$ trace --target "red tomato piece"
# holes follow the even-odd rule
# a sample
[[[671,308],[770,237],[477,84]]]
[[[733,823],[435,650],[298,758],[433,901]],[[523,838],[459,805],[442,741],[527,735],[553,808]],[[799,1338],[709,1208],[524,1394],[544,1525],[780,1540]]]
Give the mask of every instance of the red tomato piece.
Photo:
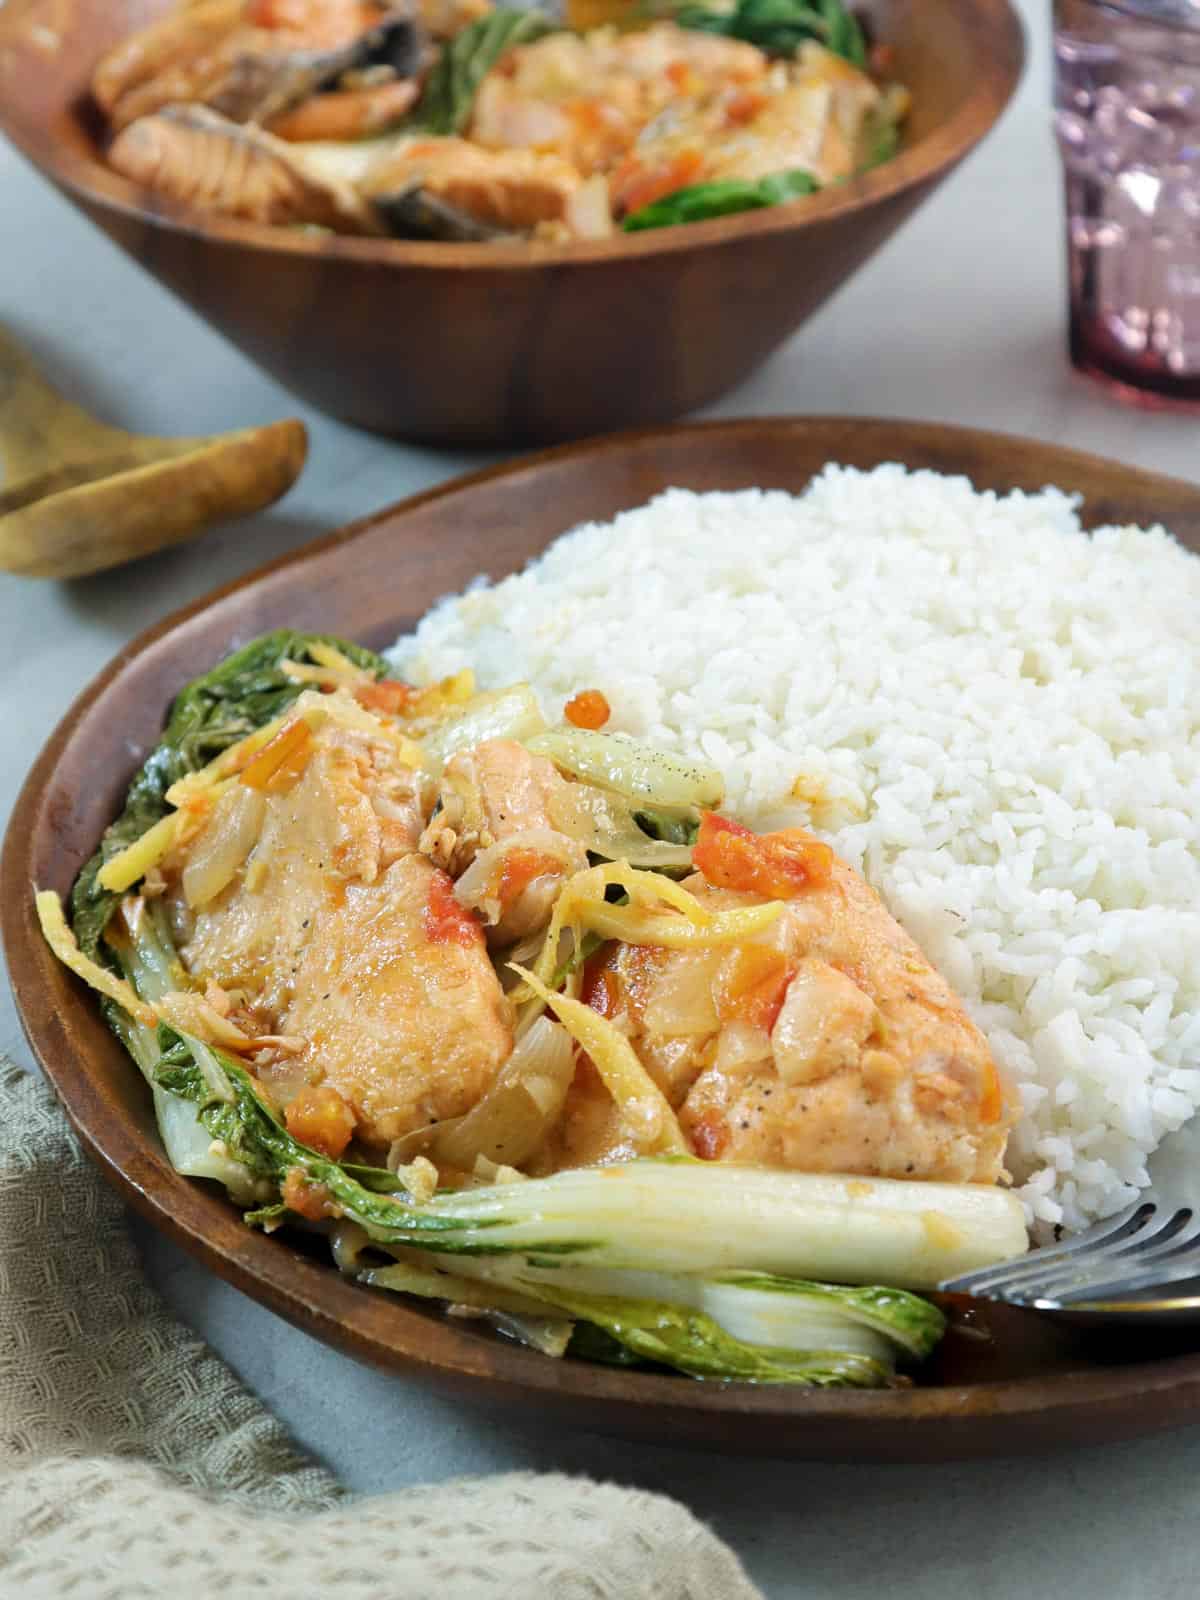
[[[830,847],[799,829],[762,836],[727,818],[708,812],[703,813],[697,840],[693,850],[693,864],[712,886],[761,895],[770,899],[793,899],[809,887],[829,881],[834,856]]]
[[[607,723],[611,715],[611,707],[603,693],[594,689],[580,691],[567,702],[563,710],[566,720],[576,727],[589,730],[598,730]]]
[[[722,1022],[741,1021],[771,1031],[780,1011],[791,977],[790,963],[781,952],[768,946],[748,944],[735,947],[723,963],[716,986],[717,1013]]]
[[[455,898],[453,881],[445,871],[435,869],[430,885],[424,916],[425,933],[431,943],[453,943],[469,946],[483,940],[482,928],[476,916]]]
[[[402,715],[409,707],[420,691],[397,680],[383,679],[362,685],[355,690],[354,697],[365,708],[391,715]]]
[[[301,717],[287,722],[252,758],[241,773],[240,782],[247,786],[265,793],[286,793],[299,779],[311,754],[312,734],[308,723]]]
[[[335,1087],[323,1084],[303,1087],[285,1109],[286,1130],[301,1143],[333,1160],[339,1159],[353,1136],[356,1120],[353,1109]]]

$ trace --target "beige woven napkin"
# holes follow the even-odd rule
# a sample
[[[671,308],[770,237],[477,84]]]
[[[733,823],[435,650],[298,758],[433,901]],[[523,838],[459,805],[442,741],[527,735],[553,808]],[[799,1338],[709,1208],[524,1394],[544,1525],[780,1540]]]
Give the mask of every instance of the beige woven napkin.
[[[88,1164],[46,1088],[0,1059],[0,1594],[28,1600],[76,1595],[83,1600],[158,1600],[165,1596],[268,1600],[375,1600],[428,1595],[458,1600],[761,1600],[731,1551],[682,1507],[661,1496],[559,1475],[516,1473],[363,1498],[347,1494],[328,1473],[303,1457],[277,1422],[204,1344],[171,1317],[143,1278],[118,1202]]]

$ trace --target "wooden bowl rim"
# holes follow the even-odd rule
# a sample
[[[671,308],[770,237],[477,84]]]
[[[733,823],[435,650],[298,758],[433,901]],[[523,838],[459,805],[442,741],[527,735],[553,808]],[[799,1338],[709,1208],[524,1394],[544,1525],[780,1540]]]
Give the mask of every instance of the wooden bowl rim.
[[[991,130],[1016,91],[1026,60],[1024,27],[1010,0],[957,0],[979,18],[978,58],[987,60],[995,71],[981,74],[953,116],[882,165],[843,184],[795,202],[720,219],[603,240],[557,244],[541,243],[456,245],[312,235],[216,217],[202,218],[185,208],[152,202],[145,191],[93,158],[81,159],[40,130],[31,134],[14,116],[6,117],[0,95],[0,129],[33,164],[79,201],[103,206],[144,225],[189,236],[216,246],[241,246],[331,261],[347,260],[382,266],[468,270],[529,270],[551,265],[604,263],[625,258],[666,255],[775,233],[802,232],[808,225],[844,217],[932,182],[964,158]],[[0,68],[6,52],[22,43],[23,7],[33,0],[12,0],[0,5]]]
[[[64,749],[90,706],[140,654],[201,613],[273,573],[355,540],[380,522],[401,519],[432,501],[460,496],[497,479],[515,479],[572,458],[581,469],[601,456],[684,436],[702,436],[717,451],[759,434],[852,426],[864,437],[885,441],[901,427],[909,439],[934,445],[949,438],[981,452],[1031,443],[1013,435],[928,423],[817,415],[708,422],[627,432],[541,452],[437,485],[295,550],[175,612],[130,642],[76,698],[39,754],[17,799],[0,858],[0,928],[19,1014],[33,1050],[87,1151],[126,1200],[165,1234],[238,1287],[315,1336],[384,1368],[417,1374],[509,1403],[559,1399],[594,1418],[601,1410],[611,1432],[650,1407],[667,1422],[697,1415],[756,1418],[799,1429],[800,1438],[765,1434],[762,1454],[822,1456],[822,1423],[852,1429],[869,1457],[871,1433],[891,1424],[923,1459],[987,1453],[988,1423],[1048,1417],[1069,1444],[1072,1417],[1085,1421],[1093,1438],[1178,1425],[1200,1408],[1200,1351],[1078,1371],[912,1390],[833,1392],[722,1384],[553,1360],[514,1345],[496,1343],[391,1301],[386,1340],[371,1329],[364,1309],[375,1297],[277,1239],[247,1231],[233,1253],[210,1236],[236,1216],[222,1195],[168,1170],[168,1183],[151,1195],[138,1176],[140,1134],[120,1111],[95,1096],[84,1060],[76,1059],[59,1014],[38,1015],[37,1001],[61,970],[37,934],[31,903],[31,848],[36,817]],[[1200,501],[1200,487],[1166,475],[1123,466],[1120,473],[1150,497],[1156,490]],[[1114,470],[1106,457],[1061,447],[1051,449],[1067,484],[1073,467]],[[1151,1396],[1169,1395],[1173,1404],[1150,1422],[1138,1423]],[[72,988],[68,1011],[92,1005],[84,990]]]

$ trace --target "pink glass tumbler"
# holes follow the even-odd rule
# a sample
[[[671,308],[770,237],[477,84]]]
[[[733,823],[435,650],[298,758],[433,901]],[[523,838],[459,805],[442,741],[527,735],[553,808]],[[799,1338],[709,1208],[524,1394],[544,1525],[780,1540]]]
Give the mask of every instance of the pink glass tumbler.
[[[1200,0],[1055,0],[1055,125],[1064,168],[1070,303],[1069,338],[1071,359],[1077,368],[1106,382],[1123,397],[1148,406],[1200,408]]]

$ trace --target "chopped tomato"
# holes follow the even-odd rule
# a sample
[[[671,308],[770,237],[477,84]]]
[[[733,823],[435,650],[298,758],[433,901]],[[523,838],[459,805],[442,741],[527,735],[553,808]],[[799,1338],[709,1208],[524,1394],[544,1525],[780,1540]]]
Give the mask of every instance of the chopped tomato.
[[[614,201],[624,213],[632,213],[690,184],[698,178],[703,168],[703,157],[699,149],[683,150],[666,162],[651,168],[643,168],[635,156],[615,174],[612,187]]]
[[[584,967],[582,994],[583,1002],[610,1018],[625,1008],[636,1023],[640,1024],[646,1004],[668,952],[661,947],[623,944],[617,941],[608,941],[588,959]]]
[[[783,1002],[791,976],[790,964],[782,953],[768,946],[748,944],[735,947],[722,964],[715,988],[715,996],[718,1015],[722,1022],[741,1021],[769,1031],[773,1028]]]
[[[505,911],[512,906],[534,879],[547,875],[561,875],[562,863],[557,857],[531,849],[514,849],[506,852],[503,857],[499,883],[496,896]]]
[[[594,132],[601,131],[612,123],[612,113],[603,101],[592,99],[581,99],[571,103],[569,110],[572,120],[582,129]]]
[[[383,679],[363,684],[354,691],[354,698],[365,708],[391,715],[400,715],[410,708],[419,691],[397,680]]]
[[[984,1069],[984,1079],[980,1096],[979,1112],[980,1120],[986,1124],[996,1123],[1002,1115],[1004,1098],[1000,1077],[994,1063],[989,1058]]]
[[[283,29],[302,34],[313,47],[325,46],[331,48],[349,41],[379,22],[381,9],[378,5],[360,0],[249,0],[245,19],[254,26],[270,29]]]
[[[710,1114],[696,1122],[690,1130],[693,1146],[697,1156],[705,1160],[717,1160],[730,1142],[730,1130],[728,1124],[723,1118]]]
[[[564,708],[564,715],[567,721],[582,729],[595,730],[602,728],[611,716],[611,707],[603,693],[594,689],[582,690],[568,700]]]
[[[586,961],[583,968],[581,991],[581,999],[583,1003],[607,1018],[613,1017],[620,1008],[620,982],[614,963],[621,947],[613,940],[602,945]]]
[[[241,774],[240,782],[264,793],[286,793],[292,788],[302,774],[311,753],[312,734],[308,723],[301,717],[287,723],[249,762]]]
[[[680,95],[687,95],[695,92],[697,85],[697,79],[690,64],[683,61],[675,61],[666,66],[665,75],[672,86]]]
[[[281,1199],[288,1209],[309,1221],[318,1222],[337,1214],[337,1209],[331,1193],[326,1185],[312,1182],[300,1167],[292,1167],[288,1171],[281,1189]]]
[[[453,881],[445,871],[435,869],[430,886],[424,917],[425,934],[431,943],[455,943],[465,946],[473,945],[483,938],[481,925],[473,913],[455,898]]]
[[[771,899],[795,898],[808,887],[829,881],[834,855],[828,846],[799,829],[761,836],[731,820],[707,811],[702,816],[698,836],[693,851],[693,864],[712,886],[758,894]]]
[[[744,87],[735,92],[725,103],[725,118],[728,125],[736,125],[750,123],[767,104],[767,96],[754,87]]]
[[[662,947],[635,945],[619,945],[617,969],[621,984],[621,998],[633,1021],[640,1026],[643,1020],[645,1009],[669,952]]]
[[[356,1120],[353,1110],[337,1089],[330,1085],[302,1088],[285,1109],[285,1122],[288,1132],[301,1143],[333,1160],[340,1158],[354,1133]]]

